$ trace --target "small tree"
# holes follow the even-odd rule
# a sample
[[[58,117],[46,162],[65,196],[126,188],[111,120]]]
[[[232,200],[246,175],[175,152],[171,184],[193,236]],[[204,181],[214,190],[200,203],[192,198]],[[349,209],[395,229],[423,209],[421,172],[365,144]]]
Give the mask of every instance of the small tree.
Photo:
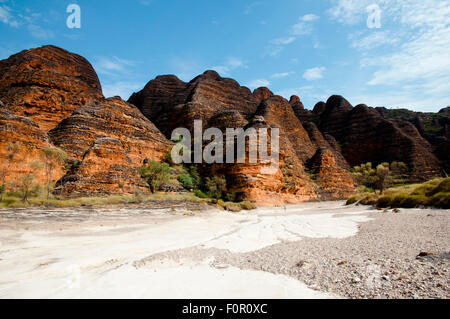
[[[204,188],[208,195],[209,196],[213,198],[219,199],[224,197],[227,190],[226,179],[222,177],[216,176],[215,176],[211,178],[206,178]]]
[[[35,161],[30,164],[31,171],[24,175],[19,178],[19,183],[18,185],[22,193],[22,200],[24,203],[27,202],[31,192],[34,187],[36,186],[34,182],[35,176],[36,171],[42,169],[42,163],[39,161]]]
[[[49,199],[52,180],[53,173],[55,168],[59,166],[63,166],[68,156],[66,152],[60,148],[54,147],[47,147],[42,149],[42,156],[46,174],[47,181],[46,188],[47,196],[47,200]]]
[[[139,172],[142,177],[148,184],[152,193],[154,193],[159,189],[161,185],[169,180],[170,176],[170,168],[169,164],[165,163],[160,163],[153,160],[146,165],[140,168]]]
[[[401,162],[394,162],[390,164],[388,163],[383,163],[379,165],[374,169],[371,163],[362,164],[358,166],[355,166],[352,170],[352,174],[355,181],[358,185],[363,185],[366,187],[375,189],[380,191],[380,195],[388,187],[405,183],[408,169],[407,165]]]
[[[388,163],[385,163],[378,165],[376,169],[376,174],[377,180],[376,184],[378,189],[380,190],[380,194],[382,194],[386,185],[390,171],[389,165]]]
[[[20,142],[17,142],[13,143],[9,143],[6,145],[6,149],[7,157],[6,164],[0,171],[0,201],[4,200],[3,199],[3,195],[6,189],[6,178],[8,174],[12,164],[13,164],[17,154],[20,152],[21,147]]]

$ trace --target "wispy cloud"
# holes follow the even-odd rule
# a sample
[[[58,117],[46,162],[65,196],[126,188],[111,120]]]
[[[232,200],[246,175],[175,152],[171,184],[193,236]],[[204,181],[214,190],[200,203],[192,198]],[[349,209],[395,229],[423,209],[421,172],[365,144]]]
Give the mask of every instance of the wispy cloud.
[[[266,87],[270,85],[270,82],[268,80],[264,79],[257,79],[248,83],[247,86],[252,89],[255,89],[259,87]]]
[[[33,24],[29,24],[31,25],[28,25],[28,29],[31,35],[35,38],[41,40],[46,40],[50,39],[54,37],[54,33],[52,31],[44,29],[38,25]]]
[[[308,81],[318,80],[323,78],[323,73],[325,72],[326,68],[324,67],[314,67],[316,68],[312,68],[305,71],[303,75],[303,78]]]
[[[289,44],[294,42],[299,36],[304,36],[309,35],[314,31],[313,24],[314,22],[319,19],[319,16],[312,14],[307,14],[300,17],[298,22],[291,26],[288,36],[281,37],[271,40],[266,48],[269,56],[276,56],[283,51],[285,46]]]
[[[211,68],[219,73],[219,74],[224,75],[230,75],[231,72],[237,69],[242,68],[247,68],[246,64],[242,59],[234,57],[228,57],[223,65],[213,67]]]
[[[292,34],[297,35],[307,35],[312,33],[313,29],[313,22],[319,19],[319,16],[318,16],[314,14],[308,14],[299,18],[299,22],[293,25],[292,28]]]
[[[110,75],[119,75],[127,72],[129,68],[135,66],[136,64],[135,62],[114,56],[112,57],[101,57],[97,58],[93,64],[97,72],[101,74]]]
[[[342,24],[347,25],[354,25],[362,22],[367,19],[367,15],[366,8],[371,5],[376,1],[373,0],[332,0],[334,4],[327,12],[332,19],[337,21]],[[385,5],[388,0],[377,0],[376,3],[381,6]]]
[[[390,32],[386,30],[381,31],[375,31],[359,32],[356,34],[352,34],[348,37],[351,42],[350,46],[359,50],[360,51],[365,51],[374,49],[380,46],[387,45],[392,45],[400,43],[401,40],[396,36],[395,36]]]
[[[290,37],[277,38],[270,41],[271,44],[278,45],[286,45],[291,43],[295,41],[296,39],[296,38],[292,36]]]
[[[273,78],[277,79],[287,77],[296,73],[292,71],[288,72],[286,72],[276,73],[271,75],[271,78]]]
[[[389,25],[389,29],[376,31],[368,30],[349,37],[350,46],[362,52],[360,64],[362,68],[375,69],[367,83],[369,87],[382,89],[384,94],[374,93],[363,97],[368,98],[367,103],[389,106],[405,106],[430,110],[450,104],[450,26],[448,18],[450,14],[450,2],[437,0],[419,1],[395,0],[379,0],[378,4],[382,10],[382,26]],[[366,7],[373,1],[359,0],[338,0],[329,12],[333,18],[344,25],[354,24],[365,20],[367,16]],[[383,95],[385,100],[383,104]]]
[[[127,100],[131,95],[132,93],[136,92],[142,88],[144,87],[145,83],[135,82],[131,82],[119,81],[117,82],[113,82],[107,83],[102,85],[103,93],[105,97],[120,96],[123,100]]]
[[[3,23],[15,28],[19,28],[19,24],[15,18],[11,13],[11,9],[9,7],[5,6],[1,6],[0,9],[0,21]]]
[[[261,5],[261,2],[257,1],[255,2],[253,2],[247,5],[245,9],[244,14],[248,15],[252,13],[253,9],[258,6]]]

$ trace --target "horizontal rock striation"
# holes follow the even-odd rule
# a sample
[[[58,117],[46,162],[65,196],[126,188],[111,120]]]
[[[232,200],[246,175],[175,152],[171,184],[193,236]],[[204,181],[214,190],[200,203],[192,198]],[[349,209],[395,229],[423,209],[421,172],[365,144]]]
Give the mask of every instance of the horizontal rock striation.
[[[96,73],[91,65],[85,58],[54,46],[45,46],[40,48],[22,51],[5,60],[0,61],[0,98],[14,114],[31,118],[44,132],[53,128],[63,119],[68,116],[78,107],[102,97],[102,89]]]
[[[355,193],[354,181],[347,171],[341,168],[337,164],[335,156],[336,153],[326,147],[320,147],[309,163],[311,170],[314,175],[314,179],[318,186],[317,192],[320,200],[336,200],[349,197]]]
[[[341,96],[331,96],[327,102],[325,110],[321,113],[320,124],[321,131],[334,137],[342,147],[342,154],[351,166],[358,165],[362,163],[371,162],[378,164],[384,162],[403,161],[410,167],[411,181],[419,181],[428,179],[439,174],[440,168],[440,162],[433,153],[433,149],[429,142],[422,137],[414,125],[406,121],[398,120],[386,120],[381,116],[379,111],[362,104],[354,107]]]
[[[129,102],[137,106],[147,118],[151,120],[161,131],[168,139],[175,128],[181,127],[192,129],[194,120],[203,120],[204,129],[210,118],[214,116],[217,112],[230,111],[238,111],[245,117],[254,113],[257,107],[257,104],[253,97],[252,93],[248,88],[240,86],[235,80],[220,77],[218,73],[214,71],[208,71],[186,83],[173,76],[160,76],[149,82],[142,91],[135,93],[130,97]]]
[[[60,182],[60,188],[66,193],[79,193],[86,194],[132,192],[136,186],[141,188],[145,185],[138,176],[137,169],[143,165],[144,159],[161,160],[165,153],[169,152],[171,144],[161,133],[136,107],[123,101],[116,97],[98,101],[81,107],[74,111],[72,115],[65,119],[54,129],[49,132],[50,139],[55,145],[64,149],[73,157],[76,162],[73,170]]]
[[[8,185],[8,189],[14,188],[14,184],[19,183],[21,178],[28,174],[34,175],[34,182],[44,186],[47,182],[45,171],[41,169],[37,170],[32,169],[33,162],[40,161],[42,165],[42,149],[48,147],[52,146],[48,139],[46,134],[40,130],[39,126],[32,120],[26,117],[16,115],[4,108],[0,108],[0,172],[6,172],[5,181]],[[64,175],[62,168],[56,168],[51,181],[55,182]],[[18,143],[19,146],[18,151],[10,161],[11,152],[7,148],[13,143]],[[4,175],[0,174],[1,179]]]

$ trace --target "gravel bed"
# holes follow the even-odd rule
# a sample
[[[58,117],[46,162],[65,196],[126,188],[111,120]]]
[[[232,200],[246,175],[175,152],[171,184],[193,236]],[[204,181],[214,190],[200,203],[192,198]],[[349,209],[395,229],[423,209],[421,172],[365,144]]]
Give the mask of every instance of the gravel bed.
[[[367,215],[375,220],[360,224],[357,235],[341,239],[329,238],[314,239],[308,238],[295,242],[285,242],[248,253],[232,253],[228,250],[214,249],[204,249],[196,247],[154,255],[134,263],[135,267],[143,267],[150,261],[166,259],[182,260],[186,258],[201,260],[213,256],[215,260],[211,265],[221,268],[227,265],[245,269],[261,270],[277,274],[284,274],[295,278],[306,284],[311,288],[348,298],[450,298],[450,274],[449,269],[450,243],[450,219],[449,210],[401,210],[397,213],[390,211],[370,211]]]

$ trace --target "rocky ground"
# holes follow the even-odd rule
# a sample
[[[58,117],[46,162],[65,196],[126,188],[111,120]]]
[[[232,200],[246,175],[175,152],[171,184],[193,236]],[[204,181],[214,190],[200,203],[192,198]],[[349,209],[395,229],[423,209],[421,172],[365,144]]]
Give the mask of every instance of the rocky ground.
[[[313,298],[449,298],[450,223],[448,210],[416,209],[401,209],[398,213],[357,206],[345,207],[340,202],[310,203],[282,208],[263,208],[250,213],[234,214],[224,212],[192,210],[181,207],[169,210],[150,208],[88,210],[81,214],[67,211],[45,212],[46,219],[26,211],[0,213],[0,297],[143,297],[214,297]],[[71,290],[63,287],[66,265],[75,264],[80,266],[80,275],[89,285],[78,290]],[[48,287],[44,294],[42,286]]]

